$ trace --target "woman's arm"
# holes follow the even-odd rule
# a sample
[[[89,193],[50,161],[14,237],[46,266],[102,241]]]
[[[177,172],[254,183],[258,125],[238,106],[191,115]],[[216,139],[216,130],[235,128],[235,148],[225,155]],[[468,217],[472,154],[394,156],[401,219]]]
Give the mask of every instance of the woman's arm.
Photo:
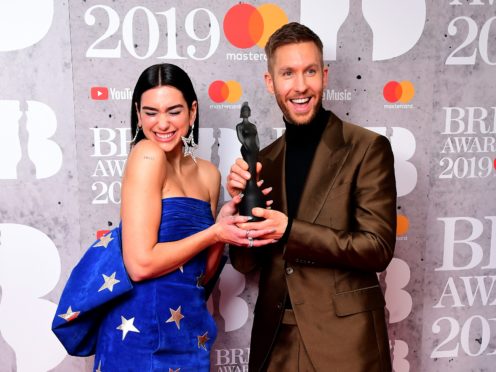
[[[145,140],[140,142],[132,149],[127,162],[122,184],[122,198],[121,207],[123,258],[128,273],[132,280],[137,281],[158,277],[173,271],[187,262],[204,249],[218,243],[225,242],[241,245],[249,245],[243,230],[239,229],[236,224],[246,222],[249,218],[238,216],[228,216],[216,221],[212,226],[188,237],[174,242],[158,243],[158,233],[160,225],[162,210],[162,189],[167,176],[167,161],[165,153],[153,142]]]
[[[212,164],[208,163],[204,173],[207,176],[201,179],[208,183],[210,196],[210,200],[212,211],[214,218],[217,214],[217,208],[220,189],[220,172]],[[217,269],[224,251],[225,244],[222,242],[214,244],[208,248],[205,277],[203,282],[206,283],[210,280],[215,273]]]

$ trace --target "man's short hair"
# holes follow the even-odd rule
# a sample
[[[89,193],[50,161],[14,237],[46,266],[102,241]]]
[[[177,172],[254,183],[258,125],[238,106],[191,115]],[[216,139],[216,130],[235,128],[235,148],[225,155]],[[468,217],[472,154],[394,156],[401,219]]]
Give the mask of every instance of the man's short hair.
[[[267,58],[268,68],[271,72],[271,67],[276,49],[285,45],[306,42],[313,42],[319,50],[321,57],[321,63],[323,67],[323,44],[319,36],[306,26],[296,22],[292,22],[282,26],[271,35],[265,46],[265,51]]]

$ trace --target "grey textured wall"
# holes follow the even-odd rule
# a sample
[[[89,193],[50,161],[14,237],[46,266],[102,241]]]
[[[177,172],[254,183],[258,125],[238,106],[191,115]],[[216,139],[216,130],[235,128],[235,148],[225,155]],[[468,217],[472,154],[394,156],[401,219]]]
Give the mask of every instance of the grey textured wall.
[[[224,184],[229,167],[240,152],[235,130],[242,101],[250,101],[253,121],[258,125],[262,146],[280,136],[283,123],[275,99],[266,92],[262,76],[266,69],[263,45],[265,33],[254,40],[242,39],[248,28],[232,16],[235,10],[258,12],[266,33],[286,21],[301,21],[315,30],[324,40],[329,77],[323,105],[345,120],[359,124],[388,136],[395,154],[398,192],[398,231],[395,258],[387,270],[379,275],[386,297],[394,371],[492,371],[496,352],[493,284],[496,279],[496,225],[495,200],[496,109],[493,96],[496,59],[496,2],[489,0],[313,0],[261,2],[174,1],[136,0],[121,2],[107,0],[91,1],[20,0],[0,3],[0,371],[91,371],[93,358],[70,358],[49,330],[60,292],[72,268],[99,232],[119,224],[120,180],[129,147],[130,94],[140,71],[152,64],[171,61],[190,73],[200,98],[200,156],[212,161],[222,172]],[[256,275],[244,277],[227,265],[209,303],[220,331],[212,357],[212,371],[246,371],[253,304],[256,299]],[[213,82],[220,80],[232,89],[225,100],[216,99]],[[228,196],[222,189],[221,204]],[[396,84],[402,91],[388,90]]]

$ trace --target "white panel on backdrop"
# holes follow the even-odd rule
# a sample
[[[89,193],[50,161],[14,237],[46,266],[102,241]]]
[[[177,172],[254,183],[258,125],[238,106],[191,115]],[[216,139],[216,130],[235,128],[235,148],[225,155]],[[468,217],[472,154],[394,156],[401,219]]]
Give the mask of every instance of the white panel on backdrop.
[[[0,52],[5,51],[12,51],[22,49],[33,45],[39,41],[47,34],[52,23],[54,8],[53,0],[17,0],[15,1],[4,1],[0,2]]]
[[[413,301],[411,295],[404,289],[408,284],[410,280],[410,269],[408,265],[405,261],[398,258],[393,258],[387,269],[385,280],[386,284],[385,295],[389,317],[389,323],[396,323],[406,319],[412,310]]]
[[[326,0],[322,1],[308,0],[300,0],[301,13],[300,18],[301,23],[311,28],[321,39],[324,45],[324,60],[336,60],[337,38],[338,30],[347,18],[349,11],[349,0],[336,0],[332,1]]]
[[[394,372],[410,372],[410,364],[407,359],[408,355],[409,348],[407,343],[401,340],[396,339],[396,340],[390,342],[393,352],[393,360],[392,360]]]
[[[412,191],[413,191],[417,183],[418,174],[415,166],[412,162],[408,161],[414,156],[416,148],[416,141],[415,137],[411,131],[405,128],[399,127],[393,127],[389,128],[385,127],[366,127],[366,128],[384,136],[388,136],[394,154],[396,183],[398,197],[407,195]],[[388,129],[391,129],[391,134],[388,134]]]
[[[426,17],[426,7],[425,0],[363,0],[363,14],[373,31],[373,60],[387,60],[404,54],[416,45],[420,38],[424,28]]]
[[[37,372],[46,371],[58,365],[67,354],[51,330],[50,325],[56,310],[56,304],[41,298],[53,290],[59,279],[61,271],[61,265],[58,251],[52,240],[44,233],[32,227],[18,224],[0,224],[0,285],[1,289],[0,316],[0,331],[3,338],[15,352],[16,356],[17,372]]]
[[[0,127],[2,135],[0,138],[0,155],[2,159],[0,163],[0,179],[18,179],[18,163],[22,160],[22,147],[27,148],[27,155],[34,166],[36,170],[36,178],[41,179],[50,177],[54,175],[61,169],[62,163],[62,152],[59,145],[50,139],[55,134],[57,127],[57,121],[54,111],[44,103],[35,101],[27,101],[27,111],[25,112],[26,124],[22,126],[23,120],[21,119],[23,115],[19,101],[11,100],[0,100],[0,115],[2,119],[0,122]],[[21,138],[28,142],[21,144]]]
[[[22,115],[20,107],[19,101],[9,100],[0,100],[0,131],[2,134],[0,137],[0,160],[0,179],[17,179],[17,165],[20,160],[22,155],[19,137],[19,121]]]
[[[387,60],[401,55],[413,48],[419,40],[424,28],[426,16],[426,7],[425,0],[363,0],[362,5],[363,16],[373,32],[373,45],[372,60]],[[337,38],[339,30],[348,17],[351,0],[300,0],[301,11],[300,22],[308,26],[320,36],[324,44],[324,60],[336,60]]]
[[[240,150],[241,145],[237,137],[236,130],[229,128],[223,128],[215,129],[215,134],[213,128],[199,128],[199,143],[198,156],[208,160],[212,159],[213,146],[218,145],[219,164],[217,165],[221,174],[221,184],[227,196],[227,190],[225,190],[227,177],[229,173],[231,165],[234,163],[236,158],[241,157]]]
[[[50,177],[56,174],[60,169],[62,165],[62,153],[61,149],[57,143],[50,139],[55,134],[57,127],[57,121],[55,113],[50,107],[43,103],[35,101],[27,101],[28,109],[26,113],[27,119],[27,129],[29,134],[28,147],[28,155],[35,165],[36,169],[36,178],[41,179]]]
[[[247,302],[238,296],[244,291],[246,283],[245,276],[237,271],[230,264],[226,264],[221,274],[219,285],[220,294],[219,307],[219,311],[225,322],[225,332],[228,332],[236,330],[240,328],[247,322],[249,309]]]

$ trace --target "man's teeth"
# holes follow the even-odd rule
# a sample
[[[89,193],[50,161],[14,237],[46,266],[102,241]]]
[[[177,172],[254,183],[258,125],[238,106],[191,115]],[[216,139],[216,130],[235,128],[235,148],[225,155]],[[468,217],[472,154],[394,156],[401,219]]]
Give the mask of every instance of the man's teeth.
[[[171,137],[173,136],[175,132],[172,132],[164,134],[156,133],[156,136],[162,139],[166,139]]]
[[[310,98],[306,97],[308,98],[304,98],[292,99],[291,101],[292,103],[301,104],[307,103],[310,99]]]

